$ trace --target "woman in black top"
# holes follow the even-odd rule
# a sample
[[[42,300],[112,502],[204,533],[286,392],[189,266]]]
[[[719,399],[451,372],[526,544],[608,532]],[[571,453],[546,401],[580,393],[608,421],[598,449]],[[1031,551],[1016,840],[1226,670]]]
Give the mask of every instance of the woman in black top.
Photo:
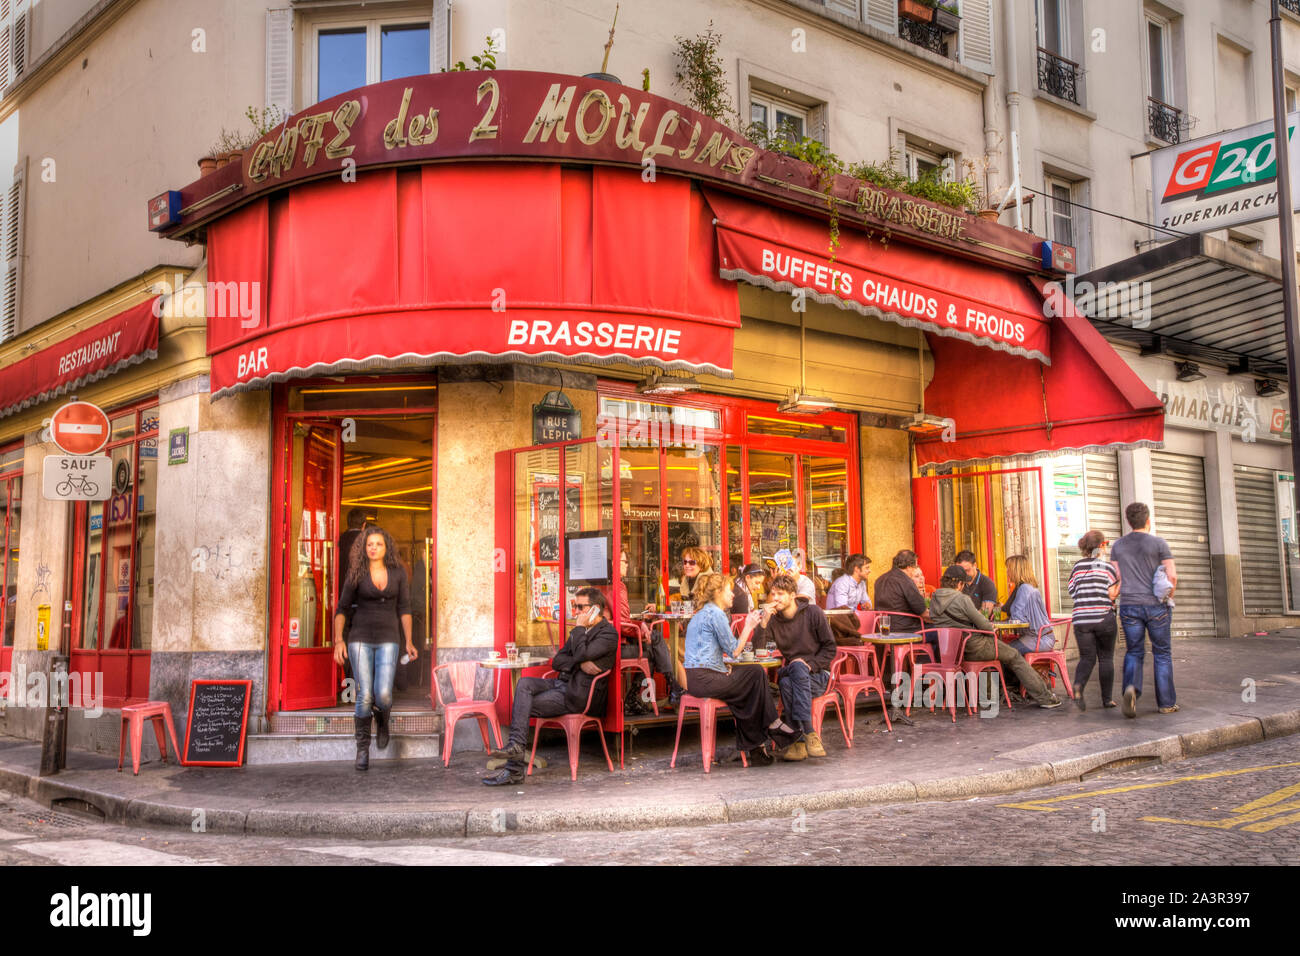
[[[399,649],[399,622],[407,653],[413,659],[419,657],[412,641],[412,619],[409,591],[409,578],[400,562],[391,535],[373,525],[364,529],[353,544],[338,604],[339,609],[355,606],[346,644],[342,641],[346,617],[340,610],[334,621],[335,660],[340,666],[350,658],[357,687],[354,721],[357,749],[355,765],[356,770],[367,770],[372,710],[376,723],[378,748],[385,749],[389,739],[388,722]]]

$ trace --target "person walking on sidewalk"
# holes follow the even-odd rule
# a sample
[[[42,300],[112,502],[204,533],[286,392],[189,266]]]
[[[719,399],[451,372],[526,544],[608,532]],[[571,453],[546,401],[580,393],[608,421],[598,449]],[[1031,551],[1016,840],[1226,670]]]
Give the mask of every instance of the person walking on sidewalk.
[[[966,592],[971,584],[967,570],[959,565],[952,565],[945,570],[940,579],[940,587],[931,595],[930,612],[934,628],[956,628],[986,633],[970,633],[965,647],[964,660],[972,662],[998,660],[1005,668],[1009,668],[1038,706],[1047,709],[1059,707],[1063,703],[1053,692],[1042,677],[1011,644],[1002,641],[992,634],[992,624],[981,612]]]
[[[1114,653],[1117,625],[1113,602],[1120,589],[1120,576],[1115,566],[1104,557],[1105,537],[1099,530],[1089,530],[1077,543],[1083,558],[1074,565],[1067,587],[1073,601],[1072,621],[1080,655],[1074,678],[1075,704],[1081,710],[1086,710],[1084,690],[1093,670],[1097,665],[1102,706],[1109,709],[1117,706],[1112,697],[1114,670]]]
[[[781,574],[772,581],[769,591],[771,606],[762,612],[758,635],[759,642],[774,641],[785,662],[778,671],[777,680],[785,713],[795,730],[803,733],[805,739],[793,743],[782,755],[784,760],[795,761],[811,757],[825,757],[826,752],[818,734],[813,732],[811,707],[813,698],[826,693],[830,677],[829,669],[837,653],[837,646],[825,613],[816,605],[797,593],[798,585],[793,575]]]
[[[711,572],[700,575],[695,592],[701,605],[688,623],[685,641],[685,665],[688,693],[695,697],[720,699],[728,706],[734,719],[737,748],[747,754],[751,763],[769,765],[774,762],[774,750],[789,747],[800,735],[778,716],[770,695],[764,668],[754,665],[731,665],[724,658],[738,659],[748,645],[761,616],[759,609],[752,609],[746,616],[740,639],[732,634],[728,614],[734,598],[732,584],[725,574]]]
[[[1173,676],[1171,642],[1171,608],[1157,596],[1154,585],[1157,570],[1163,569],[1170,588],[1165,597],[1171,599],[1177,584],[1177,574],[1171,550],[1165,540],[1150,533],[1150,511],[1147,505],[1136,501],[1125,508],[1126,520],[1132,530],[1114,543],[1110,553],[1120,572],[1119,615],[1127,645],[1123,670],[1123,712],[1128,719],[1136,717],[1136,699],[1141,696],[1146,638],[1151,640],[1157,703],[1160,714],[1178,712]]]
[[[396,547],[389,533],[373,524],[363,529],[353,543],[334,621],[335,662],[340,665],[350,659],[356,685],[356,705],[354,716],[356,746],[355,770],[368,770],[370,734],[372,713],[376,724],[376,742],[380,750],[386,749],[389,741],[389,722],[399,647],[399,630],[411,659],[419,657],[412,641],[412,620],[409,578],[399,560]],[[344,633],[347,616],[343,609],[355,607],[345,644]]]
[[[505,748],[490,752],[492,757],[506,759],[505,767],[494,775],[482,778],[482,783],[489,786],[516,785],[524,782],[526,765],[525,750],[530,717],[552,717],[573,713],[604,714],[610,677],[605,676],[592,694],[591,687],[594,677],[612,669],[617,661],[619,636],[610,619],[611,610],[606,596],[593,586],[577,589],[574,601],[576,626],[571,631],[568,639],[552,659],[551,664],[558,675],[554,678],[522,677],[515,688],[509,734]],[[587,709],[589,693],[592,705]]]

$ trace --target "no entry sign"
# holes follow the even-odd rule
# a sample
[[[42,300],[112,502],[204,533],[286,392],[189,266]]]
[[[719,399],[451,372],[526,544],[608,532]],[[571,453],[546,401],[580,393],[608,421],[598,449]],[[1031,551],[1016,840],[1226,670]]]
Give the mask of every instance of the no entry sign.
[[[72,455],[89,455],[99,451],[107,442],[109,435],[109,421],[104,412],[96,405],[86,402],[71,402],[58,409],[51,419],[50,431],[55,444],[66,453]]]

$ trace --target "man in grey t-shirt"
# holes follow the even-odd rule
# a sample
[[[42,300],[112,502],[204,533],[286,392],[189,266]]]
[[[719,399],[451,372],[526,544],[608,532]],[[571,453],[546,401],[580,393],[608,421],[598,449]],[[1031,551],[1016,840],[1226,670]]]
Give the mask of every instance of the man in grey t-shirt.
[[[1124,694],[1123,713],[1130,718],[1136,717],[1136,700],[1141,694],[1146,637],[1150,638],[1154,666],[1157,704],[1161,714],[1177,712],[1178,708],[1173,680],[1171,645],[1171,608],[1156,597],[1152,581],[1158,568],[1163,567],[1171,585],[1170,598],[1178,582],[1172,554],[1166,541],[1150,533],[1150,511],[1144,503],[1136,502],[1125,508],[1125,517],[1132,531],[1113,543],[1110,556],[1120,569],[1119,616],[1127,644],[1123,678]]]

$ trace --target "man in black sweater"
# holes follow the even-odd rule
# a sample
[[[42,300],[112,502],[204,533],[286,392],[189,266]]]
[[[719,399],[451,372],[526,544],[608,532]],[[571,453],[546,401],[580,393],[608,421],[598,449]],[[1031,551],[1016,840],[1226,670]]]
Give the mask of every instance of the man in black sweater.
[[[914,551],[902,550],[894,556],[891,570],[880,577],[875,584],[874,608],[878,611],[902,612],[919,616],[924,615],[926,610],[925,598],[918,589],[908,570],[917,566],[917,557]],[[890,615],[889,624],[892,633],[920,633],[922,624],[913,618]]]
[[[826,615],[817,605],[797,595],[797,581],[791,574],[779,574],[770,584],[769,597],[772,607],[764,613],[754,639],[755,645],[760,647],[768,640],[774,641],[785,662],[778,672],[778,683],[787,720],[805,736],[785,749],[782,755],[785,760],[802,760],[808,756],[823,757],[826,753],[819,736],[812,731],[811,707],[812,699],[825,693],[829,682],[829,670],[837,649]]]
[[[515,785],[525,782],[525,749],[530,717],[548,717],[584,712],[599,715],[604,713],[609,677],[603,678],[592,696],[591,705],[587,710],[587,701],[594,676],[614,668],[619,641],[617,632],[609,619],[610,609],[605,595],[593,587],[583,587],[575,593],[576,624],[566,642],[554,656],[551,663],[558,675],[554,678],[521,678],[515,691],[508,740],[503,749],[492,752],[492,756],[508,760],[505,767],[495,774],[481,779],[486,786]]]

